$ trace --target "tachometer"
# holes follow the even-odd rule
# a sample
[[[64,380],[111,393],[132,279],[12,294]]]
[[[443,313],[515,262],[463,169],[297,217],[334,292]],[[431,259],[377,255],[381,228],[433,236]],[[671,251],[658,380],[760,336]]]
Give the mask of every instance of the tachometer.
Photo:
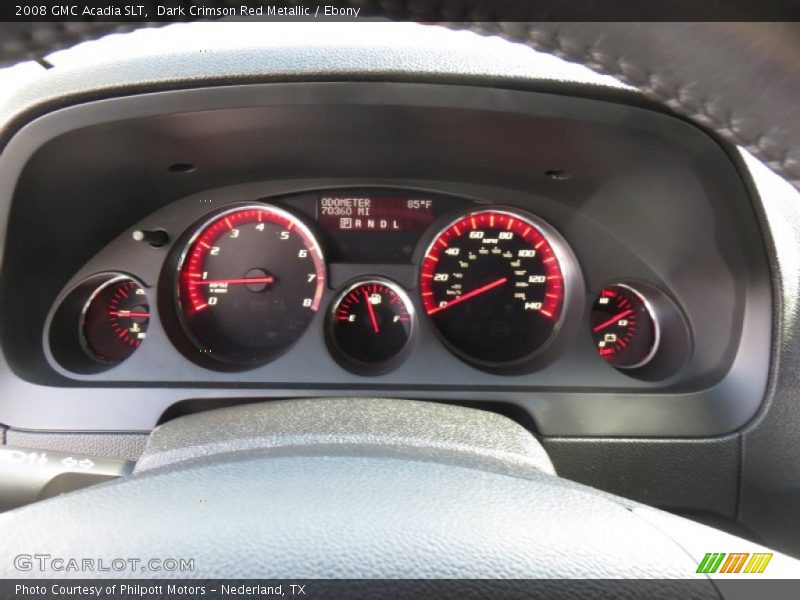
[[[269,205],[252,205],[233,208],[213,216],[190,239],[178,264],[177,298],[182,325],[199,353],[225,363],[244,366],[266,362],[281,353],[294,343],[306,329],[319,307],[324,287],[325,267],[319,244],[307,227],[290,213]]]
[[[535,367],[535,359],[552,343],[563,321],[568,304],[576,294],[576,281],[580,278],[576,260],[558,233],[537,217],[520,211],[504,209],[484,209],[461,216],[436,235],[427,250],[421,264],[420,285],[424,309],[441,338],[454,353],[477,366],[491,370],[523,370]]]

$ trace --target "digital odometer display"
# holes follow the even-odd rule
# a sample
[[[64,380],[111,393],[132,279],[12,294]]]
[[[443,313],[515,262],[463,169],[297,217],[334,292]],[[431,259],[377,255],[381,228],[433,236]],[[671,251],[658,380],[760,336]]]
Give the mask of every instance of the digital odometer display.
[[[556,247],[555,232],[535,216],[515,211],[490,209],[468,213],[459,218],[440,232],[429,246],[421,263],[420,286],[424,310],[440,335],[454,353],[479,366],[504,368],[522,365],[548,345],[561,319],[565,296],[565,277]]]
[[[352,194],[324,194],[319,197],[317,209],[318,221],[323,228],[332,231],[389,232],[411,232],[425,230],[434,220],[434,200],[428,198],[394,195]]]

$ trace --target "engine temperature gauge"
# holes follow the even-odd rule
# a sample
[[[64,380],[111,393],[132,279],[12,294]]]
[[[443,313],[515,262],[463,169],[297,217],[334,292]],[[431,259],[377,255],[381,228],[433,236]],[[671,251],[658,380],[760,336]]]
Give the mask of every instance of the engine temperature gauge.
[[[651,360],[658,349],[660,334],[660,329],[651,305],[644,294],[631,286],[623,284],[617,284],[603,288],[592,307],[591,320],[592,332],[598,354],[614,367],[630,369],[643,366]]]
[[[379,374],[387,372],[399,364],[405,356],[414,331],[414,309],[406,293],[395,283],[382,279],[370,279],[356,282],[345,289],[333,303],[330,319],[328,341],[333,354],[341,364],[350,370],[363,374]]]
[[[102,363],[115,364],[127,359],[140,345],[145,338],[150,316],[149,305],[143,287],[134,279],[124,276],[111,279],[97,288],[87,301],[81,317],[81,339],[85,350],[93,358]]]

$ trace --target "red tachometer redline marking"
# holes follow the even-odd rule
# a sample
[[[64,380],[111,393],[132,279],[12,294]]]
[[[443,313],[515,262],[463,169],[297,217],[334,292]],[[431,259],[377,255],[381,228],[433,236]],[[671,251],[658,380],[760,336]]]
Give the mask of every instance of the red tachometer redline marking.
[[[438,306],[426,312],[428,315],[432,315],[476,296],[504,284],[508,281],[508,277],[503,277],[490,283],[463,294],[442,306]]]
[[[231,254],[228,260],[235,258],[235,253],[243,250],[236,242],[228,246],[228,231],[249,225],[260,230],[276,233],[272,230],[263,230],[265,222],[280,231],[289,232],[293,239],[300,238],[307,251],[316,275],[316,284],[310,310],[318,310],[324,288],[324,266],[320,250],[310,233],[304,230],[303,225],[281,211],[270,207],[246,207],[221,214],[209,221],[203,229],[198,231],[193,245],[188,247],[180,268],[178,289],[181,299],[180,303],[187,316],[211,309],[214,305],[207,302],[208,289],[230,287],[243,285],[254,289],[265,288],[268,292],[280,284],[279,277],[270,274],[270,279],[259,277],[248,278],[244,273],[206,273],[218,254]],[[216,275],[221,277],[234,276],[229,279],[210,279]]]
[[[233,284],[274,283],[274,277],[260,277],[258,278],[242,278],[226,279],[206,280],[191,282],[192,285],[201,285],[224,284]]]
[[[630,314],[634,311],[630,309],[620,313],[603,323],[597,326],[592,330],[595,332],[597,332]]]
[[[379,328],[373,306],[370,301],[369,294],[365,289],[364,294],[366,301],[369,315],[372,326],[375,333],[379,333]]]

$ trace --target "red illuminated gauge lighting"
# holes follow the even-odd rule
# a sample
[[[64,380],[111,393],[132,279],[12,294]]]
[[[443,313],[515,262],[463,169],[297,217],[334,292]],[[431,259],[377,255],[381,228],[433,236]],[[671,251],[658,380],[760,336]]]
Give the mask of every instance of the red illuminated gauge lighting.
[[[610,364],[618,368],[629,369],[641,367],[650,362],[658,349],[660,338],[660,329],[650,304],[643,293],[630,285],[616,284],[604,288],[597,297],[593,305],[590,319],[593,338],[599,355]]]
[[[255,365],[272,359],[294,344],[308,326],[320,305],[325,279],[325,266],[319,244],[309,229],[298,218],[283,210],[267,205],[253,205],[234,208],[212,216],[190,239],[178,264],[177,301],[183,329],[201,355],[232,365]]]
[[[87,354],[94,359],[104,364],[117,364],[131,356],[145,338],[149,322],[150,311],[144,288],[136,281],[126,276],[119,276],[108,281],[97,288],[87,301],[81,316],[81,343]]]
[[[489,370],[524,369],[552,343],[562,323],[568,296],[575,293],[577,263],[561,237],[546,223],[533,215],[512,209],[486,209],[468,213],[456,219],[435,236],[422,259],[420,281],[422,303],[431,323],[450,350],[470,363]]]
[[[403,289],[392,281],[380,278],[370,278],[352,284],[343,290],[333,303],[328,332],[329,346],[340,364],[354,372],[367,375],[385,373],[398,365],[408,352],[415,327],[415,319],[413,305]]]

